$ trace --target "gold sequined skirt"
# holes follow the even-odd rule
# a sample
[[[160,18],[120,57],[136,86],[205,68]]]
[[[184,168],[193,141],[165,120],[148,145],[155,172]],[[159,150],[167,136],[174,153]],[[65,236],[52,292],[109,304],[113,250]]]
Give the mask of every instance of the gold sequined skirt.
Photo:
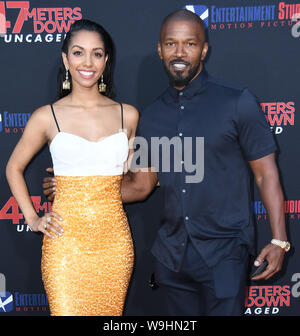
[[[120,187],[122,175],[115,176],[90,176],[84,177],[56,176],[56,194],[52,210],[62,217],[63,221],[59,222],[64,229],[63,236],[52,239],[45,235],[43,240],[41,269],[43,280],[49,303],[51,315],[69,316],[74,315],[85,316],[117,316],[122,315],[125,300],[134,262],[134,253],[131,233],[121,200]]]

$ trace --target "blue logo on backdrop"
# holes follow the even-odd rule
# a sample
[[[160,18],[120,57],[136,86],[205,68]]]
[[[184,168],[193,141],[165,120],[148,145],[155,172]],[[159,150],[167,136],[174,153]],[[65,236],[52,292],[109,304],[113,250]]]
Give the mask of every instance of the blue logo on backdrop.
[[[29,118],[30,118],[31,114],[32,113],[16,113],[6,111],[0,112],[0,134],[2,131],[7,134],[11,133],[12,134],[16,133],[23,132]]]
[[[0,312],[9,312],[13,310],[13,295],[9,292],[3,292],[5,293],[0,293]]]
[[[209,10],[207,6],[203,5],[187,5],[183,7],[185,8],[184,9],[190,10],[192,12],[198,15],[204,22],[206,28],[207,28],[209,23],[208,20],[209,14]]]
[[[300,11],[300,3],[294,4],[287,4],[282,1],[277,4],[268,4],[260,5],[260,4],[249,6],[232,6],[220,7],[213,5],[208,6],[200,4],[198,5],[186,5],[182,8],[189,10],[199,16],[205,22],[205,27],[210,29],[211,31],[236,29],[247,30],[253,30],[253,28],[260,29],[275,28],[289,26],[294,26],[295,22],[295,17]]]

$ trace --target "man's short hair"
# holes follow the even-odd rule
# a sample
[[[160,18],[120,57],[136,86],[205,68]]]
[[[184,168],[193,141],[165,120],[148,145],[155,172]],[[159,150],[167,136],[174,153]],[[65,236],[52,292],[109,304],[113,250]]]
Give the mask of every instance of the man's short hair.
[[[166,24],[171,21],[186,21],[198,23],[203,30],[204,32],[205,30],[205,26],[203,20],[196,14],[188,10],[184,9],[179,9],[181,10],[177,10],[171,13],[164,18],[161,27],[161,32],[165,24]]]

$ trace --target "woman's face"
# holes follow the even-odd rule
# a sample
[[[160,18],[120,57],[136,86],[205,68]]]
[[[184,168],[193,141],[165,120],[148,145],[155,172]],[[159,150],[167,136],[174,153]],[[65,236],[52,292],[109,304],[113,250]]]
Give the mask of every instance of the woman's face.
[[[63,61],[66,68],[70,72],[72,79],[73,87],[77,85],[88,88],[96,85],[104,70],[108,57],[105,53],[104,43],[98,33],[83,30],[75,33],[70,42],[68,54],[62,53]]]

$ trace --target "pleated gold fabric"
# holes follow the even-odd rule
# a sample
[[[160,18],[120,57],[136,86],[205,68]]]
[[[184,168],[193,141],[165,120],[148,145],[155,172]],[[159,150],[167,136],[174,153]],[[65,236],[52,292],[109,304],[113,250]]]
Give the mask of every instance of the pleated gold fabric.
[[[124,303],[132,271],[134,260],[134,252],[131,234],[126,215],[121,201],[120,186],[122,175],[115,176],[87,176],[83,177],[63,176],[56,176],[56,194],[52,209],[63,218],[61,224],[64,229],[63,235],[54,239],[44,236],[42,251],[42,261],[41,266],[43,280],[49,303],[51,315],[70,316],[117,316],[122,315]]]

